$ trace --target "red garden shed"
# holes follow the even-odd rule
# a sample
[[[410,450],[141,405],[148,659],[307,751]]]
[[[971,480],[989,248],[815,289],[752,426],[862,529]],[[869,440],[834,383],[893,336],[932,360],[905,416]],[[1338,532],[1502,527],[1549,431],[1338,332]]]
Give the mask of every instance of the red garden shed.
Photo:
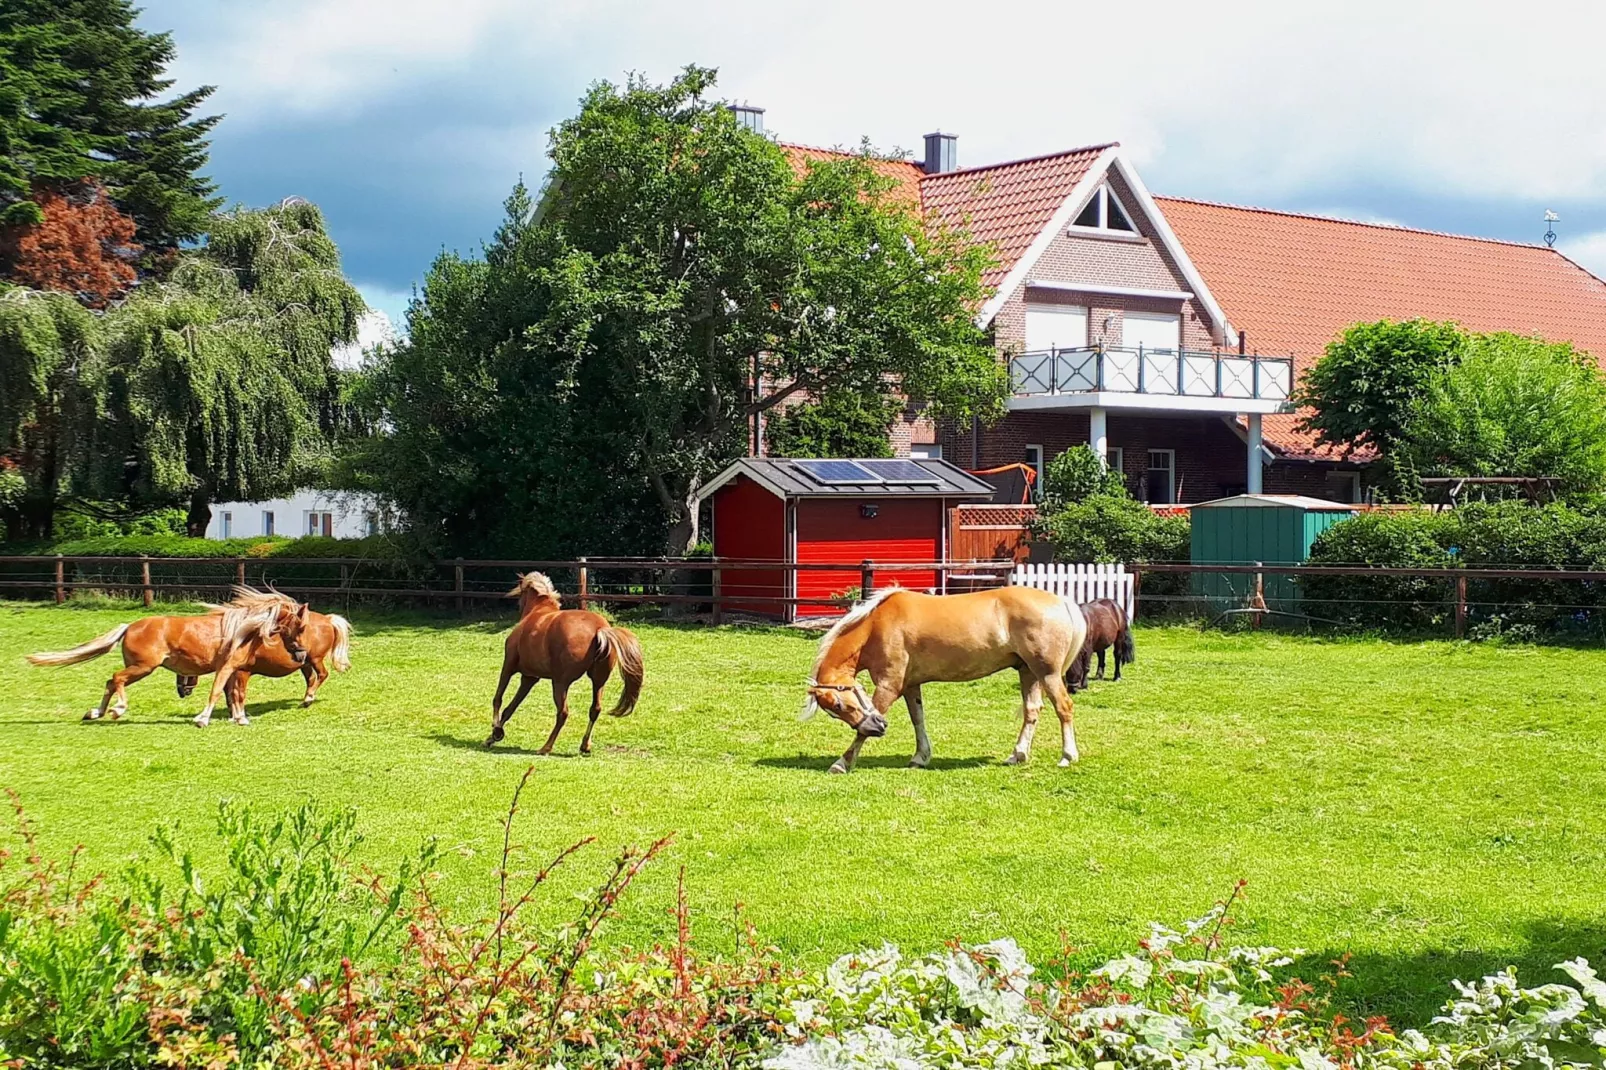
[[[781,568],[721,569],[721,594],[730,597],[775,598],[831,598],[860,584],[860,563],[921,563],[947,560],[947,513],[954,504],[991,499],[994,487],[945,461],[930,459],[817,459],[745,458],[732,464],[701,489],[700,498],[713,498],[713,549],[717,558],[778,563],[841,563],[842,570],[789,571]],[[779,601],[741,604],[732,608],[785,619],[838,613],[829,606],[796,606]],[[878,573],[876,587],[896,585],[934,591],[939,583],[936,570]]]

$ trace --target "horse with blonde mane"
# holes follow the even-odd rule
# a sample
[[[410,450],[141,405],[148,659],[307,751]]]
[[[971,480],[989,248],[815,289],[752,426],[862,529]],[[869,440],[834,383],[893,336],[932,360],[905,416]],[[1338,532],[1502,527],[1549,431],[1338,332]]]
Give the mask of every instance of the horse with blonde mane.
[[[551,681],[557,721],[539,754],[549,755],[568,717],[567,694],[572,684],[583,676],[590,676],[593,692],[588,725],[580,746],[580,754],[589,755],[592,732],[601,711],[601,692],[616,666],[624,681],[624,690],[609,716],[624,717],[633,711],[639,699],[644,673],[642,651],[638,640],[629,630],[611,625],[602,615],[584,610],[562,610],[560,597],[549,579],[539,571],[519,575],[517,584],[508,594],[519,599],[521,618],[505,641],[503,668],[493,703],[492,729],[485,745],[489,748],[504,738],[504,727],[534,685],[543,678]],[[504,712],[501,705],[508,684],[515,673],[521,676],[520,686]]]
[[[931,760],[931,744],[926,731],[921,686],[927,683],[970,681],[1013,667],[1019,674],[1024,722],[1008,764],[1027,762],[1045,691],[1053,703],[1062,727],[1062,767],[1078,760],[1072,701],[1064,679],[1086,638],[1087,624],[1077,604],[1042,590],[1014,586],[939,597],[898,588],[884,589],[857,606],[821,638],[802,716],[806,718],[821,707],[856,731],[851,747],[829,770],[836,774],[850,771],[865,740],[886,734],[886,713],[899,697],[905,698],[917,740],[911,767],[925,767]],[[874,686],[873,699],[858,681],[859,672],[868,671]]]
[[[253,645],[277,636],[288,658],[299,662],[307,656],[300,640],[307,621],[308,607],[276,593],[257,597],[244,604],[232,604],[199,616],[152,616],[121,625],[96,639],[66,651],[29,654],[30,663],[43,666],[74,665],[100,657],[121,643],[124,667],[112,674],[100,704],[86,714],[84,720],[97,720],[108,714],[115,721],[127,712],[126,687],[165,667],[181,677],[215,674],[206,706],[195,719],[196,726],[205,727],[231,679],[251,658]],[[235,724],[248,725],[243,709],[230,710]]]
[[[301,659],[295,658],[277,635],[251,645],[249,660],[242,664],[230,681],[228,692],[231,715],[243,715],[248,684],[251,676],[283,677],[299,672],[304,676],[306,687],[301,704],[304,709],[315,702],[320,688],[330,675],[329,666],[342,673],[349,670],[350,623],[340,615],[328,615],[309,609],[300,641],[307,654]],[[266,593],[241,585],[234,585],[230,606],[248,608],[264,599],[277,599],[294,607],[294,600],[276,591]],[[198,677],[181,675],[176,679],[179,698],[187,697],[195,688]],[[212,606],[212,612],[224,612],[229,606]]]

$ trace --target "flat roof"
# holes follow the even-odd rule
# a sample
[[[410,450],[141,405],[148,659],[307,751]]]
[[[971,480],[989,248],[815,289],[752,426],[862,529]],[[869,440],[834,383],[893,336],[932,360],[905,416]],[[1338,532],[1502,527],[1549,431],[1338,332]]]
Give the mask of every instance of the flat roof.
[[[960,498],[991,499],[996,491],[992,485],[944,460],[897,458],[832,459],[758,457],[740,459],[718,474],[700,489],[697,499],[702,500],[739,476],[745,475],[775,495],[785,498],[873,497]],[[810,475],[798,463],[809,464],[818,461],[851,462],[860,465],[884,463],[890,460],[916,465],[931,478],[931,482],[901,482],[896,480],[858,483],[833,481],[826,483]]]

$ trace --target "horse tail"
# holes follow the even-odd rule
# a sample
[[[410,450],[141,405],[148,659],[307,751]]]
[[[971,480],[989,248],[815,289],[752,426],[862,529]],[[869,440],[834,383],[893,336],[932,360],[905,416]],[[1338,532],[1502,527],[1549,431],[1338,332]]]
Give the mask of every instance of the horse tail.
[[[1135,644],[1129,624],[1125,624],[1120,631],[1116,646],[1116,652],[1117,664],[1129,664],[1135,662]]]
[[[342,615],[330,615],[328,619],[336,634],[336,642],[331,655],[331,661],[334,668],[342,672],[349,670],[350,666],[349,654],[350,624]]]
[[[624,628],[608,626],[598,631],[596,641],[599,654],[609,658],[610,668],[618,668],[624,683],[624,688],[617,703],[609,712],[609,716],[620,717],[630,715],[639,701],[644,675],[643,655],[639,641],[633,633]]]
[[[63,666],[81,663],[100,657],[119,644],[130,625],[126,623],[120,625],[96,639],[69,650],[57,652],[44,652],[27,655],[27,660],[32,664],[42,666]]]

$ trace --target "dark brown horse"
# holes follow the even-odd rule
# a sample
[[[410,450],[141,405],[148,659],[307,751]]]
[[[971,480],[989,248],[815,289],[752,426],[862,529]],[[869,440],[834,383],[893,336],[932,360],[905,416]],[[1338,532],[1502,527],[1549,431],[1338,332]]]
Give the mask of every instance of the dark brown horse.
[[[601,691],[616,665],[619,669],[625,688],[609,715],[623,717],[633,711],[639,699],[644,671],[640,643],[631,631],[610,625],[600,614],[583,610],[562,610],[560,598],[550,580],[539,572],[523,574],[509,596],[519,598],[521,618],[505,642],[503,667],[493,703],[492,730],[485,744],[488,748],[504,738],[504,727],[536,682],[550,679],[557,714],[553,729],[538,753],[549,755],[568,716],[567,695],[572,684],[583,676],[590,677],[593,692],[588,725],[580,746],[581,755],[590,754],[591,735],[601,710]],[[502,704],[506,688],[515,673],[521,676],[520,685],[504,713]]]
[[[164,666],[182,677],[216,673],[206,706],[194,722],[204,728],[233,676],[250,660],[253,645],[278,636],[291,659],[302,660],[307,654],[300,641],[307,620],[308,608],[280,595],[260,595],[244,604],[236,603],[201,616],[151,616],[115,628],[98,638],[67,651],[32,654],[27,659],[35,665],[58,666],[78,664],[100,657],[121,644],[124,667],[112,674],[100,704],[85,715],[85,720],[96,720],[108,714],[115,721],[127,711],[126,687]],[[247,724],[243,709],[231,713],[236,724]]]
[[[1121,680],[1121,665],[1135,661],[1135,650],[1126,613],[1119,604],[1109,599],[1101,599],[1081,605],[1088,624],[1087,640],[1068,674],[1068,683],[1072,691],[1087,688],[1092,655],[1096,654],[1098,659],[1098,679],[1105,677],[1105,653],[1112,648],[1115,663],[1113,676],[1116,681]]]

